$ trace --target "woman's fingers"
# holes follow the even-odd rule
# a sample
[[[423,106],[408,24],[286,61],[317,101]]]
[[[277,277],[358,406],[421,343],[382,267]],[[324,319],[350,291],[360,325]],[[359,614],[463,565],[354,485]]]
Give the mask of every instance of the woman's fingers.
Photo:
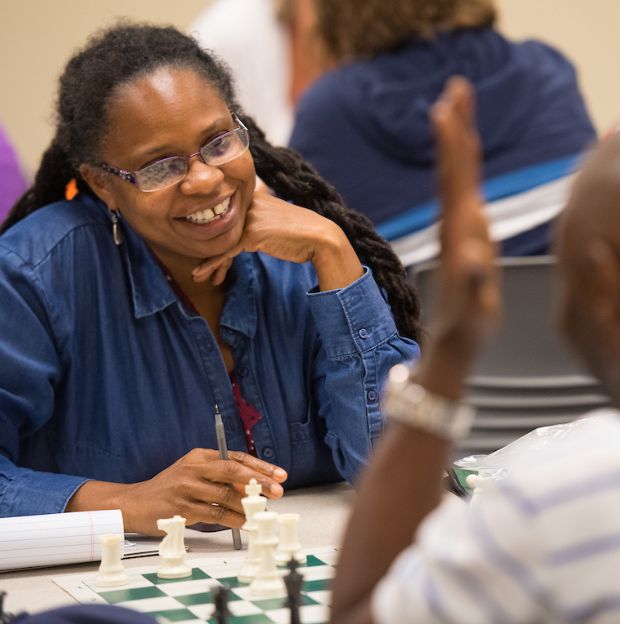
[[[232,259],[228,259],[227,261],[221,264],[218,268],[213,271],[211,279],[211,283],[215,286],[219,286],[223,283],[225,279],[229,269],[232,264]]]
[[[244,465],[251,469],[264,474],[274,479],[279,483],[285,481],[288,476],[285,470],[280,467],[260,459],[252,455],[238,451],[229,451],[229,458],[233,459],[239,463]]]
[[[287,478],[286,472],[278,467],[246,453],[235,451],[229,451],[227,460],[220,459],[218,451],[211,449],[195,449],[186,456],[195,473],[203,480],[234,486],[241,486],[242,490],[251,479],[255,479],[262,487],[264,495],[270,498],[278,498],[282,496],[284,490],[280,484]]]
[[[233,261],[233,259],[241,250],[234,249],[226,253],[226,255],[207,259],[192,270],[192,277],[195,282],[203,282],[211,278],[214,285],[221,284],[224,280],[227,273]]]
[[[245,523],[245,516],[243,511],[239,512],[224,506],[199,500],[194,500],[184,502],[183,516],[186,518],[186,523],[188,526],[199,523],[212,524],[216,524],[232,528],[239,528]]]
[[[132,531],[157,536],[156,520],[173,516],[177,514],[184,516],[189,524],[200,522],[219,524],[230,527],[240,527],[244,521],[242,498],[246,496],[245,487],[252,478],[262,485],[263,494],[269,498],[280,498],[284,492],[281,484],[287,477],[286,472],[279,467],[242,452],[230,451],[228,460],[221,459],[217,450],[196,448],[147,481],[123,486],[119,498],[126,524]]]

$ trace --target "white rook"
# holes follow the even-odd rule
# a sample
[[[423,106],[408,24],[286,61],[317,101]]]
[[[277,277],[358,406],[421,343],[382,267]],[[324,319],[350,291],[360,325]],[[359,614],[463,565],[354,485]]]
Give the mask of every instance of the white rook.
[[[99,573],[95,581],[96,586],[107,587],[121,586],[128,583],[129,579],[121,562],[122,554],[121,548],[124,543],[124,535],[120,534],[104,534],[99,537],[102,555],[99,569]]]

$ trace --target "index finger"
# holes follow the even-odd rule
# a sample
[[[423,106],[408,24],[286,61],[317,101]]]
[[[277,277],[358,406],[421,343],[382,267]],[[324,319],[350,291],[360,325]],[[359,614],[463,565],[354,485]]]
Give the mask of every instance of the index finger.
[[[203,261],[192,270],[192,279],[195,281],[203,281],[208,278],[211,274],[227,264],[230,266],[233,258],[243,251],[242,246],[238,244],[236,247],[219,256],[215,256]]]
[[[280,467],[262,460],[250,454],[239,451],[228,451],[228,458],[233,460],[251,469],[270,477],[279,483],[283,482],[287,479],[288,475],[285,470]]]
[[[440,183],[440,193],[442,201],[442,223],[441,234],[444,251],[452,252],[456,242],[462,240],[466,235],[487,239],[481,210],[482,204],[479,188],[481,152],[479,137],[474,124],[474,97],[472,88],[466,80],[461,78],[453,78],[449,82],[438,103],[434,106],[432,115],[433,123],[438,140],[438,159]]]

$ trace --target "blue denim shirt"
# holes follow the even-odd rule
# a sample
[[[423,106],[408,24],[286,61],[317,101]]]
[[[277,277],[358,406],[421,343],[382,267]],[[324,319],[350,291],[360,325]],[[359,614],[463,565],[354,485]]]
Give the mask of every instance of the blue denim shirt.
[[[38,210],[0,237],[0,516],[60,512],[85,479],[130,483],[151,478],[195,447],[217,448],[213,415],[214,403],[221,407],[229,449],[246,450],[246,442],[219,347],[205,320],[183,306],[143,240],[124,223],[122,246],[115,247],[105,206],[83,195],[78,200],[57,203]],[[398,336],[389,308],[369,271],[343,290],[317,292],[314,267],[285,262],[257,253],[237,256],[227,278],[227,298],[221,318],[221,337],[232,349],[237,379],[245,399],[263,415],[253,430],[258,456],[289,471],[288,488],[355,477],[383,427],[378,394],[389,367],[400,361],[419,357],[418,344]]]

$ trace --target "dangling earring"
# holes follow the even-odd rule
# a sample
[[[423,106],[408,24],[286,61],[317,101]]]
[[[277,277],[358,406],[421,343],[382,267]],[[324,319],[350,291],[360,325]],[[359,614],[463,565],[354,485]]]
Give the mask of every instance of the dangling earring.
[[[112,222],[112,228],[113,238],[115,245],[119,246],[123,243],[120,229],[118,217],[115,210],[110,210],[110,215]]]

